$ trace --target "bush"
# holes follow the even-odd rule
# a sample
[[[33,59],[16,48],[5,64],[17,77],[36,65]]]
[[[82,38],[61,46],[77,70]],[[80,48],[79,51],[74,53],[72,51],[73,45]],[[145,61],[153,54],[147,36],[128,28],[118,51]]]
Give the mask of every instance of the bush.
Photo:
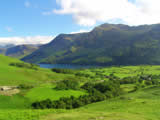
[[[145,83],[147,85],[152,85],[152,81],[146,80]]]
[[[94,84],[90,82],[85,83],[82,87],[81,85],[81,88],[87,90],[88,91],[93,89],[94,88]]]
[[[73,97],[74,96],[63,98],[65,97],[58,99],[60,100],[54,101],[46,100],[44,101],[36,102],[32,104],[32,107],[36,109],[52,108],[59,109],[69,109],[78,108],[85,105],[96,102],[102,101],[107,99],[108,98],[114,97],[120,95],[120,84],[118,82],[114,81],[107,81],[109,82],[105,82],[94,84],[96,85],[89,83],[84,84],[81,88],[85,88],[83,89],[88,90],[89,94],[88,95],[84,95],[77,98]],[[62,80],[63,84],[61,82],[61,86],[65,86],[66,87],[72,81],[63,81]],[[73,87],[73,84],[70,86]]]
[[[60,90],[66,90],[70,89],[77,90],[80,88],[79,82],[75,80],[64,80],[59,82],[58,81],[57,85],[55,89]]]
[[[53,72],[66,74],[74,74],[75,72],[75,70],[69,69],[64,69],[54,68],[50,70],[54,71]]]
[[[20,84],[18,87],[18,88],[23,89],[30,89],[34,87],[32,85]]]
[[[137,77],[126,77],[120,80],[120,84],[133,84],[137,82]]]
[[[33,108],[36,109],[47,109],[51,108],[60,109],[69,109],[78,108],[85,105],[96,102],[105,100],[106,99],[105,95],[104,95],[101,93],[97,91],[98,92],[92,95],[87,95],[81,96],[78,98],[76,98],[72,96],[68,98],[61,98],[61,99],[56,101],[46,100],[38,102],[34,102],[32,105]]]
[[[38,69],[38,65],[27,63],[11,63],[8,65],[13,66],[23,68],[27,68],[37,70]]]

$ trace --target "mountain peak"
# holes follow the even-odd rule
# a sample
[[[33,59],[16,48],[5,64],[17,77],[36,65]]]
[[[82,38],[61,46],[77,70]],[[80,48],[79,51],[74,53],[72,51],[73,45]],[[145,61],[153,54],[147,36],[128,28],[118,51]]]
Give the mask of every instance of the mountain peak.
[[[131,26],[120,24],[104,24],[97,27],[92,31],[88,33],[76,34],[61,34],[58,36],[51,42],[53,44],[48,44],[34,52],[30,55],[22,59],[25,61],[37,63],[41,62],[46,63],[52,63],[75,64],[87,64],[110,65],[124,65],[147,64],[160,64],[160,58],[159,60],[160,52],[160,25],[151,25],[135,26]]]

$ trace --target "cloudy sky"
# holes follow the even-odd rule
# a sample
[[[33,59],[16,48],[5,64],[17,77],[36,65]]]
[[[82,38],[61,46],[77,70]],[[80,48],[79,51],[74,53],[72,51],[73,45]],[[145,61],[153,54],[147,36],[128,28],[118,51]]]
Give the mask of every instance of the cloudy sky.
[[[57,35],[61,33],[71,33],[86,32],[90,30],[94,27],[100,24],[105,23],[112,23],[117,24],[121,23],[130,25],[134,25],[151,24],[160,23],[160,0],[1,0],[0,3],[0,44],[4,43],[25,44],[33,44],[46,43],[50,41]]]

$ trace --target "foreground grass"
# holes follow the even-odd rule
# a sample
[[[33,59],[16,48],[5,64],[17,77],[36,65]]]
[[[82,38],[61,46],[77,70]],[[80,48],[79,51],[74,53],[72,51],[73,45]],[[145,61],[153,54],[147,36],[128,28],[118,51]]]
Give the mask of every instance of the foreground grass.
[[[30,108],[30,101],[22,96],[18,95],[10,96],[4,96],[0,95],[0,109],[23,109]]]
[[[82,91],[75,91],[71,90],[67,91],[57,91],[53,89],[54,85],[50,85],[53,84],[57,81],[66,79],[71,78],[75,78],[75,74],[59,74],[55,73],[48,69],[37,68],[38,70],[29,69],[25,68],[20,68],[9,66],[10,63],[15,62],[22,62],[18,60],[0,55],[0,86],[8,85],[30,84],[35,86],[34,88],[26,91],[17,95],[11,96],[0,96],[0,120],[160,120],[160,87],[156,87],[154,86],[142,89],[133,93],[129,93],[119,97],[101,102],[91,104],[81,108],[72,110],[32,110],[29,105],[34,101],[39,100],[43,100],[49,98],[53,100],[57,100],[61,97],[65,97],[73,95],[78,96],[86,93]],[[86,74],[82,81],[107,80],[106,76],[114,73],[115,76],[122,78],[130,76],[136,76],[142,72],[145,74],[160,75],[160,66],[123,66],[121,67],[110,67],[106,68],[90,69],[82,70],[79,72]],[[130,84],[131,85],[123,85],[121,86],[126,93],[134,89],[134,85]]]
[[[117,98],[112,99],[88,105],[84,107],[78,109],[70,110],[56,110],[52,109],[48,110],[37,110],[14,108],[16,109],[0,109],[0,120],[159,120],[160,118],[160,114],[159,116],[160,110],[160,87],[154,86],[150,86],[152,87],[145,88],[133,93],[126,94]],[[129,86],[131,85],[126,85]]]
[[[56,112],[61,113],[63,113],[63,110],[55,110],[57,111],[53,110],[35,110],[27,109],[23,110],[15,109],[8,109],[6,110],[0,109],[0,120],[40,120],[40,118],[42,115],[46,115],[50,113],[58,113]]]
[[[159,96],[160,91],[160,87],[150,87],[152,88],[148,88],[126,95],[125,95],[122,97],[93,104],[91,104],[82,108],[70,111],[63,113],[55,113],[47,115],[42,117],[41,120],[159,120],[160,118],[160,114],[159,116],[160,110],[160,94]]]

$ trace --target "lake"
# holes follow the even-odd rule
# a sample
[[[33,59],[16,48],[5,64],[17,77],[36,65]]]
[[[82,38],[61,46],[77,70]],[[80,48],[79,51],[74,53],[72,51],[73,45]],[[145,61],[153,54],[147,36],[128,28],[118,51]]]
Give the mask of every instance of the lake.
[[[81,69],[94,68],[98,68],[101,66],[97,66],[85,65],[77,65],[63,64],[37,64],[42,68],[48,68],[49,69],[54,68],[67,69]]]

